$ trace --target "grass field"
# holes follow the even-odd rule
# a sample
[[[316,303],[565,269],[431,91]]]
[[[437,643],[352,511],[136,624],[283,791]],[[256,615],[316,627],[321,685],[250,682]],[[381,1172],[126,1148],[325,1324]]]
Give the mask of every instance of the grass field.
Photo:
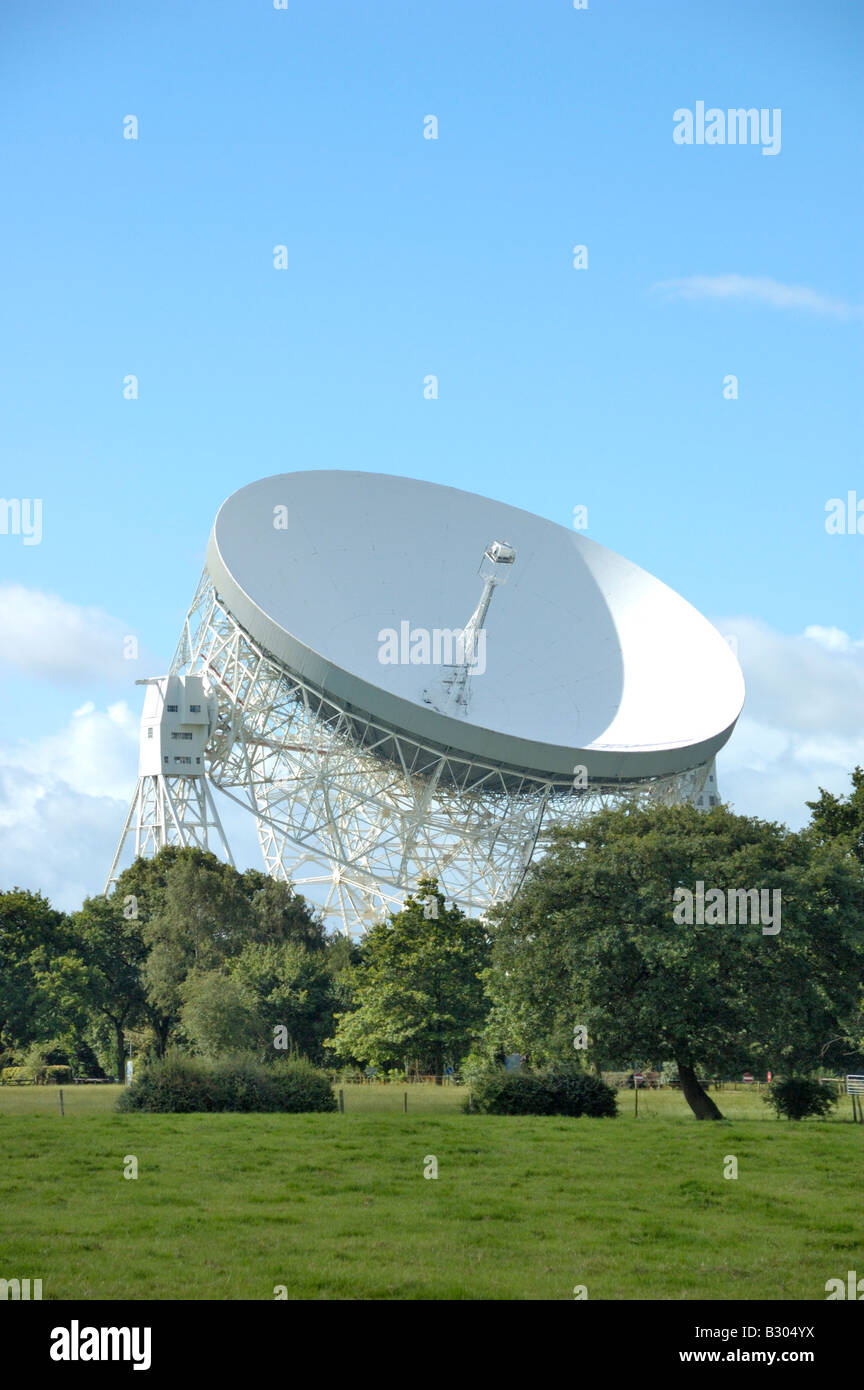
[[[286,1285],[289,1299],[572,1299],[574,1285],[586,1285],[590,1299],[825,1299],[825,1280],[864,1270],[864,1127],[852,1125],[848,1098],[831,1119],[795,1125],[777,1120],[754,1092],[723,1091],[718,1098],[728,1121],[697,1124],[678,1093],[644,1093],[634,1119],[632,1091],[619,1093],[620,1117],[614,1121],[487,1117],[462,1115],[460,1088],[410,1087],[408,1115],[401,1114],[402,1087],[345,1087],[345,1115],[119,1115],[111,1112],[119,1087],[64,1087],[65,1118],[60,1118],[56,1088],[0,1088],[0,1277],[42,1278],[44,1299],[273,1299],[275,1285]],[[722,1177],[727,1154],[738,1158],[738,1180]],[[125,1156],[138,1159],[138,1180],[123,1179]],[[438,1160],[438,1180],[422,1176],[427,1155]]]

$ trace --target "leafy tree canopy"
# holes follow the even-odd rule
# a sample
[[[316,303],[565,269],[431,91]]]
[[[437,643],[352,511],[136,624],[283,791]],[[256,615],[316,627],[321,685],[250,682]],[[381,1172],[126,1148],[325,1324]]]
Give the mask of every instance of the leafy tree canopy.
[[[455,1065],[470,1048],[482,1026],[487,1007],[480,975],[489,960],[489,938],[482,924],[465,916],[455,905],[448,908],[434,878],[421,881],[416,895],[409,896],[400,912],[373,926],[362,941],[362,960],[356,971],[356,1006],[352,1012],[341,1013],[331,1046],[342,1057],[388,1069],[415,1063],[420,1069],[441,1075],[448,1062]]]
[[[811,812],[811,827],[816,837],[821,843],[836,842],[847,845],[863,865],[864,863],[864,769],[857,765],[851,775],[852,791],[845,797],[837,797],[820,787],[818,800],[806,803]]]
[[[488,1031],[495,1046],[524,1052],[539,1061],[566,1055],[578,1025],[585,1025],[594,1054],[625,1068],[633,1056],[675,1060],[690,1105],[699,1118],[718,1118],[719,1110],[698,1085],[697,1077],[738,1071],[762,1058],[775,1068],[798,1070],[825,1064],[825,1047],[847,1033],[858,1008],[864,974],[864,890],[861,879],[842,850],[772,823],[735,815],[723,806],[706,813],[689,806],[605,810],[577,828],[555,830],[548,854],[532,869],[515,901],[492,914],[493,962],[487,977],[493,1008]],[[781,894],[781,930],[767,935],[760,924],[678,925],[673,918],[675,889],[695,890],[700,880],[707,890],[763,889]]]
[[[67,957],[72,950],[73,941],[66,915],[55,910],[42,894],[15,888],[0,895],[0,1047],[18,1046],[53,1035],[57,1028],[55,1013],[57,1000],[45,988],[47,971],[50,963]]]

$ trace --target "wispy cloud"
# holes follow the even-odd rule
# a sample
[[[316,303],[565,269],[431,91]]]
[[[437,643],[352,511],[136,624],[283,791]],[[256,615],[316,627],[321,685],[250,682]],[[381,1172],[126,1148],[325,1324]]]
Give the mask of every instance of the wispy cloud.
[[[806,286],[786,285],[772,279],[726,274],[715,276],[695,276],[659,282],[652,286],[652,291],[664,294],[667,298],[694,300],[736,300],[762,304],[778,309],[801,309],[822,315],[846,319],[864,317],[864,306],[856,306],[826,296]]]

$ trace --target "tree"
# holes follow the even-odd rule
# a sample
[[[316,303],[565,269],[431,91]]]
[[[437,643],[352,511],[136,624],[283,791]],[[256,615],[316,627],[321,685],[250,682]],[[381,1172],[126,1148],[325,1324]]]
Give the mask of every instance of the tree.
[[[562,1054],[578,1025],[587,1027],[591,1050],[624,1066],[635,1056],[675,1060],[687,1101],[697,1118],[723,1118],[698,1081],[699,1076],[740,1071],[762,1059],[794,1071],[817,1065],[820,1049],[855,1007],[862,988],[864,904],[861,877],[837,846],[815,847],[810,837],[718,807],[706,814],[688,806],[603,811],[582,826],[555,830],[548,855],[531,871],[515,901],[492,913],[493,963],[486,978],[493,1005],[489,1028],[495,1044],[539,1059]],[[748,890],[780,891],[781,931],[764,933],[764,923],[691,925],[675,922],[676,889],[697,892],[700,881],[708,891]]]
[[[181,1017],[183,1031],[197,1052],[208,1057],[239,1051],[262,1051],[265,1041],[266,1026],[253,993],[238,977],[219,970],[194,970],[179,987],[183,1003]]]
[[[286,940],[279,944],[248,943],[231,968],[233,978],[254,998],[257,1014],[264,1022],[268,1045],[274,1047],[274,1028],[285,1028],[285,1050],[299,1053],[317,1064],[325,1060],[325,1040],[333,1030],[335,1012],[340,999],[340,991],[332,967],[341,965],[341,954],[332,957],[329,951],[307,947],[295,941]]]
[[[413,1062],[440,1078],[446,1062],[456,1063],[468,1051],[481,1029],[487,1009],[480,974],[489,961],[489,938],[483,926],[453,906],[448,909],[434,879],[420,881],[417,895],[408,897],[402,911],[373,926],[362,941],[362,960],[356,971],[355,1009],[338,1014],[336,1032],[329,1044],[340,1056],[387,1069]]]
[[[249,942],[274,945],[294,943],[303,950],[323,953],[328,945],[323,925],[289,883],[275,881],[254,869],[242,874],[207,851],[169,846],[150,859],[139,859],[120,876],[113,898],[140,922],[147,953],[142,970],[145,995],[145,1008],[157,1055],[163,1055],[171,1038],[182,1033],[182,1018],[187,1009],[198,1039],[211,1038],[203,1020],[200,978],[188,998],[184,988],[191,976],[225,975]],[[211,979],[209,985],[214,998],[219,989]]]
[[[274,879],[256,870],[247,870],[242,878],[243,890],[249,898],[252,907],[254,939],[267,943],[291,942],[313,951],[325,949],[327,939],[323,922],[310,909],[305,899],[297,893],[289,882]]]
[[[142,977],[142,968],[147,954],[138,918],[124,916],[117,894],[108,899],[104,897],[85,900],[82,910],[72,917],[71,926],[75,935],[77,952],[83,965],[80,996],[85,1007],[105,1020],[113,1037],[115,1068],[118,1079],[124,1076],[125,1031],[127,1025],[139,1021],[147,1006]]]
[[[178,1024],[183,1003],[182,984],[191,972],[217,970],[230,958],[238,954],[251,935],[253,920],[252,908],[237,871],[210,855],[181,851],[166,872],[152,912],[142,923],[142,932],[149,951],[144,968],[145,991],[154,1016],[161,1022],[161,1052]]]
[[[818,843],[837,842],[847,846],[860,862],[864,865],[864,769],[857,765],[851,774],[852,790],[845,798],[839,798],[820,787],[817,801],[805,802],[811,812],[810,826]]]
[[[66,917],[51,907],[49,900],[42,895],[18,888],[0,894],[0,1048],[15,1047],[52,1037],[57,1033],[56,1000],[51,998],[45,988],[45,973],[50,961],[66,960],[73,944]]]
[[[111,899],[119,904],[125,917],[139,922],[148,955],[150,947],[149,935],[145,935],[145,926],[158,917],[165,900],[166,881],[171,870],[182,862],[219,867],[221,862],[209,852],[168,845],[151,858],[139,857],[119,876]],[[159,1006],[152,990],[144,967],[141,968],[145,999],[145,1014],[152,1036],[153,1049],[158,1057],[164,1055],[173,1028],[177,1022],[176,1010],[179,1006],[179,1000],[172,1000],[173,1011],[166,1011]]]
[[[820,787],[817,801],[806,803],[811,812],[809,831],[819,845],[833,844],[854,857],[864,870],[864,769],[857,765],[851,774],[852,790],[844,797],[837,797]],[[834,1037],[823,1048],[824,1065],[857,1072],[864,1066],[864,998],[856,1012],[848,1019],[842,1034]]]

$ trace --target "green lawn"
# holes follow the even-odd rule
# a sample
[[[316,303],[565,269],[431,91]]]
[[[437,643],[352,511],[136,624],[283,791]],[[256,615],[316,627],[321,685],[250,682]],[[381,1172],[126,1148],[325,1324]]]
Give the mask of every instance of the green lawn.
[[[410,1086],[408,1115],[401,1114],[403,1087],[349,1086],[344,1115],[123,1116],[110,1113],[119,1087],[64,1087],[65,1117],[60,1119],[56,1088],[0,1088],[0,1277],[43,1278],[43,1298],[272,1299],[275,1285],[287,1285],[289,1298],[470,1299],[571,1299],[574,1285],[587,1285],[589,1299],[825,1299],[824,1281],[864,1267],[864,1126],[854,1126],[847,1098],[833,1119],[796,1125],[776,1120],[757,1094],[724,1090],[717,1099],[730,1118],[723,1124],[696,1123],[678,1093],[641,1094],[639,1118],[633,1118],[633,1093],[619,1092],[620,1117],[614,1121],[481,1117],[461,1114],[459,1088]],[[738,1157],[739,1179],[723,1179],[725,1156]],[[138,1180],[123,1178],[125,1155],[138,1158]],[[438,1180],[422,1177],[427,1154],[438,1158]]]

